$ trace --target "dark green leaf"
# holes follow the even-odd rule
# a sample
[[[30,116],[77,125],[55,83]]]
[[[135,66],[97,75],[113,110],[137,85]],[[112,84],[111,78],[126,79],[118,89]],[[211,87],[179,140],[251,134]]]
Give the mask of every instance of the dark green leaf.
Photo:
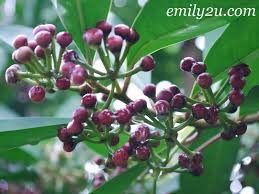
[[[96,22],[106,19],[108,12],[110,8],[111,2],[110,0],[75,0],[71,1],[65,0],[51,0],[64,26],[67,30],[72,35],[75,42],[77,46],[83,55],[89,55],[90,50],[89,47],[85,47],[82,37],[85,30],[89,28],[92,28],[96,26]],[[91,51],[91,58],[93,59],[94,55],[94,51]]]
[[[128,188],[133,181],[143,172],[146,168],[147,167],[145,163],[141,163],[129,169],[115,177],[108,182],[103,185],[103,186],[92,192],[90,193],[93,194],[119,194],[123,193],[124,190]]]
[[[3,179],[7,181],[23,182],[26,181],[35,181],[38,177],[39,176],[35,173],[37,172],[25,170],[20,170],[22,171],[14,172],[9,172],[1,171],[0,174],[0,179]]]
[[[240,109],[240,114],[243,115],[251,114],[255,113],[259,111],[259,105],[258,101],[259,97],[259,86],[257,86],[255,87],[249,91],[248,95],[246,96],[245,100]]]
[[[36,144],[40,142],[40,141],[48,138],[55,137],[57,133],[57,129],[61,126],[69,122],[69,119],[61,118],[48,118],[44,117],[40,118],[27,117],[23,118],[19,118],[9,119],[0,120],[0,151],[10,149],[24,145],[29,144]]]

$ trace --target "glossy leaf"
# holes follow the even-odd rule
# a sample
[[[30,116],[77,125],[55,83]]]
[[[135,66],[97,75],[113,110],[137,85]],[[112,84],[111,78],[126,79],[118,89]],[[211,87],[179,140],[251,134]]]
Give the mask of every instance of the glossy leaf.
[[[246,96],[245,100],[240,109],[240,114],[243,115],[251,114],[256,113],[259,111],[259,105],[258,101],[259,97],[259,86],[257,86],[255,87],[249,91],[248,95]]]
[[[103,186],[92,192],[90,193],[93,194],[122,194],[124,190],[128,188],[131,183],[143,172],[146,168],[147,167],[145,163],[141,163],[137,165],[136,165],[115,177],[108,182],[103,185]]]
[[[18,147],[23,145],[30,144],[36,144],[40,142],[42,140],[47,139],[53,137],[55,137],[57,133],[57,129],[61,126],[67,123],[68,123],[69,120],[64,118],[40,118],[26,117],[24,118],[20,118],[8,119],[0,120],[0,151],[1,151]]]
[[[110,8],[111,2],[110,0],[75,0],[71,1],[65,0],[52,0],[54,7],[62,22],[64,26],[67,30],[72,35],[75,42],[77,46],[83,55],[90,55],[93,60],[94,55],[94,51],[90,51],[90,47],[85,47],[82,37],[85,30],[96,26],[96,22],[106,19],[108,12]]]
[[[210,17],[204,17],[201,19],[197,19],[196,17],[180,16],[176,16],[168,17],[166,14],[168,8],[190,8],[190,1],[174,0],[165,0],[161,1],[151,0],[146,4],[136,20],[133,26],[139,33],[141,36],[140,40],[132,49],[130,53],[128,58],[128,62],[129,66],[133,65],[142,57],[146,55],[154,52],[160,49],[170,45],[184,40],[193,38],[194,37],[225,25],[232,21],[235,17],[218,17],[214,16]],[[221,0],[212,2],[212,1],[197,0],[191,3],[196,5],[201,8],[216,7],[220,7],[224,9],[223,13],[225,13],[224,11],[231,7],[250,7],[256,4],[256,2],[248,2],[231,0],[226,2],[225,0]]]

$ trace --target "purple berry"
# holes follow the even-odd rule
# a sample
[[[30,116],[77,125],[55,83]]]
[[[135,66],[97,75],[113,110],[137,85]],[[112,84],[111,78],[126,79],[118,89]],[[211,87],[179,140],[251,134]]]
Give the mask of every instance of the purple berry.
[[[89,112],[88,109],[84,108],[85,107],[81,107],[79,108],[78,108],[74,111],[73,116],[73,121],[74,119],[77,123],[78,122],[82,123],[87,121],[88,116]]]
[[[113,135],[109,142],[109,145],[112,146],[116,146],[119,142],[120,139],[118,135],[114,135],[114,137]]]
[[[72,38],[70,34],[67,32],[59,32],[56,36],[56,40],[59,45],[63,48],[65,48],[69,46],[72,42]]]
[[[184,107],[186,103],[186,100],[184,95],[180,93],[177,94],[172,98],[171,103],[170,105],[172,109],[180,109]]]
[[[101,21],[97,23],[96,27],[101,30],[102,30],[104,36],[107,37],[110,33],[112,29],[112,25],[106,21]]]
[[[135,141],[138,142],[142,142],[146,141],[149,137],[150,135],[150,131],[149,127],[148,127],[145,125],[139,125],[136,130],[133,136],[134,139],[135,137]]]
[[[148,97],[150,98],[154,98],[156,93],[156,86],[153,84],[148,84],[144,87],[143,92],[143,94]]]
[[[83,38],[86,44],[90,45],[91,47],[96,48],[100,46],[103,38],[103,31],[97,28],[93,28],[88,30],[84,33]]]
[[[150,155],[150,149],[148,147],[144,146],[140,146],[136,148],[136,157],[140,160],[145,161],[149,159]]]
[[[84,125],[81,123],[75,120],[73,120],[69,122],[67,126],[67,131],[69,135],[77,135],[81,134],[84,128]]]
[[[34,36],[38,33],[42,31],[48,31],[49,33],[49,29],[48,26],[44,25],[40,25],[36,26],[33,30],[33,34]]]
[[[43,87],[39,86],[32,86],[34,87],[30,88],[29,93],[29,98],[34,102],[40,102],[44,99],[45,95],[45,91]]]
[[[132,118],[131,112],[126,108],[122,109],[121,109],[115,112],[115,117],[117,121],[119,124],[124,124],[122,125],[129,123],[131,120],[131,116]]]
[[[11,84],[16,84],[19,80],[19,79],[16,74],[17,72],[21,70],[20,66],[16,64],[15,64],[13,65],[12,65],[8,68],[6,69],[5,76],[6,83]]]
[[[45,54],[44,49],[40,46],[39,45],[37,46],[36,47],[34,51],[35,55],[40,58],[44,59],[45,58]]]
[[[180,93],[180,89],[175,85],[171,85],[168,89],[172,94],[172,96],[174,96],[179,93]]]
[[[13,46],[16,50],[17,49],[23,46],[28,46],[28,40],[26,36],[24,35],[20,35],[16,36],[16,37],[13,42]]]
[[[93,122],[97,125],[101,124],[100,123],[98,116],[98,114],[101,112],[97,111],[93,113],[91,118]],[[103,132],[102,128],[99,128],[102,129],[97,131]]]
[[[130,102],[130,103],[126,105],[126,107],[130,112],[133,116],[135,113],[136,113],[134,109],[134,102]]]
[[[120,150],[115,151],[112,158],[112,162],[117,166],[126,167],[128,163],[128,159],[129,157],[128,153],[124,150],[122,149],[118,149]]]
[[[240,76],[239,74],[235,74],[231,76],[229,82],[234,89],[243,89],[246,83],[246,82],[243,76]]]
[[[235,128],[234,133],[239,136],[243,135],[243,133],[244,135],[247,130],[247,126],[246,123],[242,122],[240,122]]]
[[[234,90],[236,89],[232,90],[229,94],[229,101],[236,106],[239,106],[243,103],[244,99],[244,95],[242,91],[240,90]]]
[[[164,100],[168,102],[170,102],[171,101],[173,96],[171,92],[169,90],[165,89],[162,90],[157,94],[156,99],[159,100]]]
[[[63,57],[63,61],[66,63],[67,62],[72,62],[76,60],[77,58],[78,60],[78,56],[76,52],[77,51],[72,50],[68,50],[66,51],[65,51],[62,57]]]
[[[145,72],[153,70],[155,67],[155,62],[152,56],[145,56],[142,60],[140,66],[142,70],[143,71]]]
[[[46,27],[51,34],[54,35],[56,31],[56,26],[53,24],[45,24]]]
[[[250,75],[251,71],[248,65],[244,64],[240,64],[235,66],[231,68],[230,67],[228,74],[231,76],[235,74],[238,75],[248,77],[246,76]]]
[[[179,166],[181,166],[183,168],[188,168],[191,162],[189,157],[185,154],[180,154],[178,157],[178,162]]]
[[[139,38],[140,38],[139,35],[135,30],[131,29],[130,30],[130,31],[127,37],[126,36],[126,40],[132,44],[136,44],[134,43],[138,42]]]
[[[212,83],[212,78],[209,73],[201,73],[197,78],[197,82],[200,87],[204,89],[206,89],[210,88],[210,87]]]
[[[207,110],[206,118],[204,119],[208,122],[207,123],[211,124],[215,124],[218,120],[218,108],[215,106],[210,106]]]
[[[111,52],[115,54],[120,53],[120,52],[122,48],[123,43],[123,39],[119,36],[115,35],[113,36],[108,38],[106,42],[106,44],[108,48]]]
[[[71,140],[72,141],[65,142],[63,145],[63,147],[64,151],[68,152],[72,152],[75,148],[76,147],[76,143]]]
[[[197,176],[199,176],[203,173],[204,169],[203,165],[200,163],[192,163],[190,166],[190,168],[192,175]]]
[[[69,134],[67,130],[67,128],[63,127],[64,128],[59,128],[58,131],[58,135],[57,135],[60,141],[65,142],[67,142],[71,140],[71,136]]]
[[[81,104],[86,108],[92,108],[96,106],[97,100],[96,96],[93,94],[92,94],[88,93],[90,94],[86,94],[82,97],[81,102]]]
[[[38,45],[42,47],[43,48],[47,48],[51,42],[52,40],[52,36],[50,32],[46,31],[42,31],[38,32],[35,36],[35,39]]]
[[[57,79],[55,84],[58,89],[61,90],[66,90],[70,88],[70,80],[64,77],[65,78],[59,78]]]
[[[181,60],[180,65],[181,70],[185,71],[190,72],[192,67],[195,62],[195,61],[196,60],[191,57],[185,57],[185,58]]]
[[[76,85],[80,85],[84,83],[86,79],[88,74],[87,73],[86,69],[83,67],[79,65],[76,65],[73,70],[71,74],[71,78],[70,78],[72,83]]]
[[[30,48],[31,47],[25,46],[20,47],[15,53],[15,57],[14,55],[15,60],[19,61],[18,62],[23,64],[26,63],[30,62],[33,52]]]
[[[201,119],[206,118],[207,114],[207,110],[205,106],[202,104],[197,103],[193,105],[192,106],[192,112],[193,116],[197,119]]]
[[[201,163],[203,159],[203,156],[201,152],[197,152],[193,155],[192,160],[194,163]]]
[[[106,125],[108,126],[112,124],[113,122],[113,114],[110,110],[106,109],[105,109],[101,111],[100,111],[98,115],[98,119],[100,124],[102,125]]]
[[[28,42],[28,46],[30,47],[33,52],[35,49],[38,45],[36,41],[34,40],[32,40]]]
[[[191,72],[196,75],[200,75],[200,74],[205,72],[206,70],[206,64],[205,64],[202,62],[197,62],[196,64],[195,62],[191,69]]]
[[[129,34],[130,34],[130,30],[129,26],[122,24],[118,24],[120,25],[116,25],[114,30],[115,34],[120,36],[124,39],[128,38]]]
[[[99,156],[96,156],[93,160],[95,164],[99,165],[99,166],[104,164],[104,162],[105,162],[103,158]]]
[[[142,113],[146,108],[147,110],[147,103],[144,99],[140,99],[135,101],[134,102],[133,106],[134,112],[138,113]]]
[[[60,70],[61,73],[68,78],[70,78],[70,77],[72,73],[74,68],[75,68],[76,64],[72,62],[65,62],[65,63],[61,65]]]
[[[129,142],[127,142],[122,146],[121,150],[122,149],[128,153],[128,155],[131,155],[133,150],[132,147]]]
[[[161,135],[159,131],[155,131],[150,134],[151,139],[153,136],[153,138],[156,137],[160,137]],[[160,144],[160,140],[156,140],[158,141],[153,141],[151,144],[152,147],[158,147]]]
[[[160,100],[156,102],[154,106],[154,107],[156,111],[156,115],[162,116],[170,114],[169,113],[170,106],[168,102],[164,100]]]

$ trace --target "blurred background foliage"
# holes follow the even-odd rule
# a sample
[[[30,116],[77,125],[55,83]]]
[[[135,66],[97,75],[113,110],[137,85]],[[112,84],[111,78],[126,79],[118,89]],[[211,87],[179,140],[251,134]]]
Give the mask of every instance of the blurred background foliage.
[[[79,193],[84,194],[89,192],[86,188],[91,188],[92,174],[85,172],[95,167],[90,160],[95,155],[82,144],[72,155],[63,153],[61,144],[54,139],[42,142],[38,145],[34,146],[26,146],[7,152],[0,152],[0,187],[9,186],[9,193],[25,194],[34,193],[59,194]],[[80,102],[80,98],[71,92],[60,92],[56,94],[49,95],[43,103],[39,104],[32,104],[29,100],[27,94],[29,86],[22,83],[17,86],[7,86],[4,80],[4,70],[12,64],[11,57],[12,49],[3,42],[0,41],[0,89],[1,93],[0,98],[0,118],[7,118],[21,116],[55,116],[66,117],[71,115],[74,108],[78,106]],[[152,82],[158,84],[162,79],[178,85],[188,93],[192,86],[192,79],[183,73],[179,71],[178,66],[180,59],[185,56],[193,56],[198,60],[202,60],[202,51],[204,48],[204,37],[198,37],[200,38],[191,40],[165,48],[153,54],[154,57],[157,62],[157,67],[152,73]],[[34,28],[37,25],[43,23],[52,23],[56,25],[59,31],[64,30],[54,10],[50,1],[30,0],[0,0],[0,25],[21,25]],[[257,125],[253,125],[250,133],[243,138],[237,165],[234,169],[235,176],[227,184],[231,188],[224,193],[231,193],[253,194],[259,191],[259,176],[258,151],[259,147],[258,131],[256,134]],[[109,18],[114,23],[122,22],[131,25],[139,11],[144,4],[146,0],[114,0]],[[173,180],[169,176],[169,188],[168,181],[164,183],[168,188],[167,190],[160,189],[159,193],[164,194],[179,188],[179,182]],[[148,182],[147,185],[135,185],[132,190],[127,191],[126,193],[150,193],[150,186]],[[238,189],[241,181],[244,188]],[[142,186],[146,189],[139,190]]]

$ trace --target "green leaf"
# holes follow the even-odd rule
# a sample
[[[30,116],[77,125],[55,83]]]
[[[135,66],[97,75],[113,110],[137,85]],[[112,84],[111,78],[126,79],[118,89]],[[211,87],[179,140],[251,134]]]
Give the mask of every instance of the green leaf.
[[[176,16],[168,17],[166,13],[169,8],[190,8],[190,1],[174,0],[166,0],[160,1],[152,0],[147,2],[141,12],[136,19],[133,27],[138,31],[140,35],[140,39],[138,43],[131,49],[128,59],[129,66],[133,65],[142,57],[146,55],[154,52],[160,49],[170,45],[184,40],[193,38],[194,37],[225,25],[235,19],[234,17],[218,17],[214,16],[210,17],[204,17],[201,19],[197,19],[196,17],[180,16]],[[228,1],[223,0],[213,1],[197,0],[193,2],[192,1],[192,5],[197,4],[198,7],[203,8],[213,7],[216,8],[222,7],[224,9],[223,14],[229,7],[251,7],[257,3],[255,2],[248,2],[232,0]]]
[[[258,62],[259,44],[259,36],[258,38],[259,30],[259,17],[242,17],[235,21],[230,24],[219,39],[218,39],[210,50],[206,58],[205,62],[208,66],[208,70],[211,74],[215,76],[223,72],[232,66],[238,63],[243,62],[249,64],[252,70],[252,74],[248,77],[247,82],[246,91],[248,91],[255,85],[259,85],[258,76],[259,70],[258,66]],[[240,30],[244,28],[246,30]]]
[[[204,159],[203,164],[204,162],[204,173],[199,177],[195,177],[188,173],[180,175],[180,191],[175,193],[180,194],[193,193],[195,190],[195,193],[200,193],[217,194],[222,193],[225,191],[229,191],[229,186],[230,182],[229,179],[232,168],[236,160],[239,147],[240,139],[236,137],[236,139],[230,141],[226,141],[220,140],[206,148],[203,153]],[[217,129],[211,129],[213,130],[205,131],[201,136],[191,147],[195,148],[217,133]]]
[[[240,114],[243,115],[251,114],[256,113],[259,111],[259,105],[258,101],[259,97],[259,86],[257,86],[250,90],[250,91],[246,97],[245,96],[245,100],[240,109]]]
[[[18,163],[26,165],[30,165],[36,162],[37,160],[32,154],[27,151],[22,149],[23,148],[16,148],[14,149],[0,152],[0,159],[9,162],[14,163]]]
[[[0,40],[11,46],[14,39],[17,35],[22,34],[26,35],[28,38],[29,39],[33,39],[32,28],[24,26],[18,25],[0,25]]]
[[[130,186],[130,185],[146,168],[147,167],[145,163],[141,163],[129,169],[115,177],[108,182],[103,185],[103,186],[92,192],[90,193],[93,194],[119,194],[124,193],[122,192]]]
[[[69,119],[63,118],[56,118],[38,117],[40,118],[34,117],[26,117],[22,118],[6,119],[0,120],[0,151],[1,151],[18,147],[23,145],[30,144],[36,144],[45,139],[52,138],[50,137],[55,137],[57,133],[57,129],[61,126],[69,122]]]
[[[65,0],[51,0],[53,4],[55,9],[67,31],[72,35],[75,42],[77,46],[84,56],[89,54],[93,60],[94,55],[94,51],[90,51],[89,47],[85,47],[83,40],[83,34],[86,29],[95,27],[97,22],[106,19],[111,4],[111,0],[75,0],[71,1]]]

